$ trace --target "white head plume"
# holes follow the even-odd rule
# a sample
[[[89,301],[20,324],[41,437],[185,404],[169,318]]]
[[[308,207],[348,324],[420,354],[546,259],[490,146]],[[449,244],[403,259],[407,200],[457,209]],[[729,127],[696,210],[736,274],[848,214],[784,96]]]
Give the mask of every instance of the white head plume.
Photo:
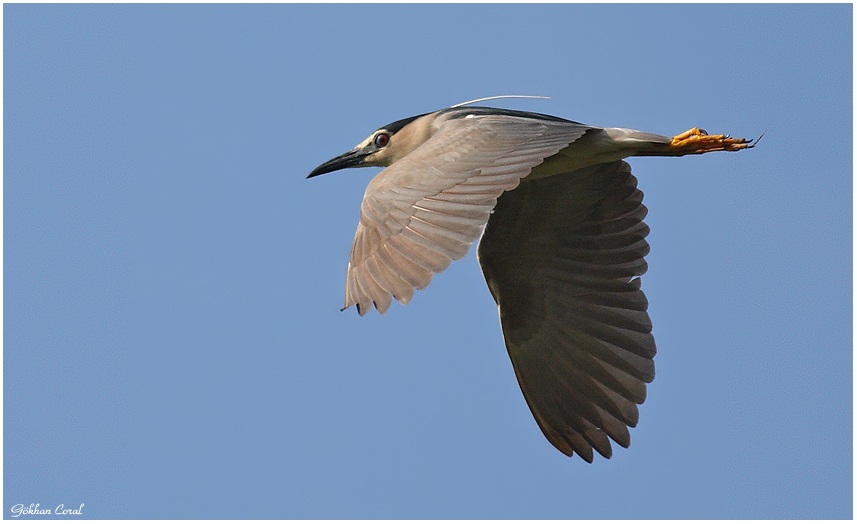
[[[527,95],[498,95],[496,96],[486,97],[468,101],[453,105],[452,108],[464,106],[471,104],[489,100],[509,98],[516,98],[539,99],[548,99],[552,98],[547,96]]]

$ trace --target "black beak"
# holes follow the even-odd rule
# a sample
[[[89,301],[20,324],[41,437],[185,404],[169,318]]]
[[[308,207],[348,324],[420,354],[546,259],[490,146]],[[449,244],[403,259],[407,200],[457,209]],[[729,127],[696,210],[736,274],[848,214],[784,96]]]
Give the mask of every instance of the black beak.
[[[320,165],[311,172],[306,178],[309,178],[346,168],[355,167],[359,167],[363,161],[371,152],[364,149],[353,149]]]

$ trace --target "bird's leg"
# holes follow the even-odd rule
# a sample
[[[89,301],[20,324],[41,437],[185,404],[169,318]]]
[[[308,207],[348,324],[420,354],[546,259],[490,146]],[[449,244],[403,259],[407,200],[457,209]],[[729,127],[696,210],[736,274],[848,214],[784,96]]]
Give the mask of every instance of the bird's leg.
[[[741,138],[733,138],[727,135],[720,134],[714,135],[710,135],[705,131],[696,127],[672,137],[669,147],[674,154],[682,155],[689,154],[699,154],[716,151],[735,151],[752,147],[755,145],[752,140]]]

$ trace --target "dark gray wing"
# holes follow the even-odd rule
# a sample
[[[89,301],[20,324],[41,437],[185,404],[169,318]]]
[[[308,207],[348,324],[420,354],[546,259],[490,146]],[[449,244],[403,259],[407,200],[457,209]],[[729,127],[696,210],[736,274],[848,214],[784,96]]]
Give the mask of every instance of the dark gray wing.
[[[567,456],[575,452],[591,463],[594,449],[607,458],[613,454],[609,438],[626,448],[631,443],[628,428],[638,424],[638,405],[646,399],[646,383],[653,381],[655,347],[647,305],[638,277],[648,269],[644,259],[649,247],[645,239],[649,228],[642,222],[647,212],[628,163],[616,161],[542,179],[526,181],[500,197],[479,244],[478,255],[487,283],[498,305],[505,341],[520,387],[535,418],[548,440]]]

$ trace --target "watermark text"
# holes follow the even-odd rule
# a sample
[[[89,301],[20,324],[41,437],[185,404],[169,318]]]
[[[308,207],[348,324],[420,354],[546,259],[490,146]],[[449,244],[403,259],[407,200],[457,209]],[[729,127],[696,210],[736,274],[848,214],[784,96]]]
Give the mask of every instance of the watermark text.
[[[42,508],[39,503],[32,503],[28,505],[20,504],[16,504],[11,507],[11,516],[14,518],[29,515],[44,515],[67,516],[78,516],[82,515],[84,504],[82,503],[77,507],[69,507],[64,504],[60,504],[52,508]]]

